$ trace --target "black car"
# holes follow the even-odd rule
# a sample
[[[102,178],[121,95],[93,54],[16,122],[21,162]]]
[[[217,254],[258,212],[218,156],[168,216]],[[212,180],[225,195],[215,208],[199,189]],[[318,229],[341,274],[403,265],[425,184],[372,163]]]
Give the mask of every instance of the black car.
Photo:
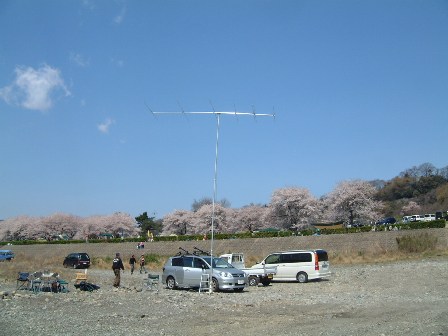
[[[376,221],[376,225],[389,225],[394,224],[396,223],[396,219],[393,217],[389,217],[385,218],[377,222]]]
[[[63,262],[63,266],[67,268],[67,267],[78,268],[89,268],[90,266],[90,258],[88,254],[86,253],[72,253],[65,257],[65,258]]]

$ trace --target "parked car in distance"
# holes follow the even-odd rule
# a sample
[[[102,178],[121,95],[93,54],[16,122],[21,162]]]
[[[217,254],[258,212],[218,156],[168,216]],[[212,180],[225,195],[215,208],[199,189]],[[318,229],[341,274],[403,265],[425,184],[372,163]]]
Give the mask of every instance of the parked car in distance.
[[[262,261],[251,267],[258,268],[264,266],[268,267],[277,266],[277,272],[273,277],[273,281],[297,281],[300,283],[305,283],[311,280],[325,278],[331,276],[330,266],[327,251],[320,249],[315,250],[296,250],[277,252],[270,254]]]
[[[64,261],[63,262],[63,266],[67,268],[67,267],[78,268],[89,268],[91,263],[89,255],[86,253],[79,252],[77,253],[72,253],[65,257]]]
[[[376,221],[376,225],[389,225],[394,224],[396,223],[396,219],[393,217],[389,217],[385,218],[377,222]]]
[[[13,258],[14,260],[15,255],[11,250],[0,250],[0,261],[12,261]]]
[[[424,221],[432,221],[436,220],[436,218],[435,214],[425,214],[424,217]]]
[[[424,216],[420,215],[412,215],[410,219],[410,222],[415,222],[422,221],[424,220]]]
[[[163,268],[162,278],[162,282],[165,283],[168,289],[185,288],[200,288],[203,273],[211,275],[211,290],[215,292],[222,290],[231,290],[239,292],[243,291],[248,284],[248,279],[245,272],[234,267],[223,259],[218,257],[213,257],[206,255],[186,255],[170,257],[165,264]]]
[[[413,216],[403,216],[402,221],[404,223],[409,223],[411,221],[411,217]]]

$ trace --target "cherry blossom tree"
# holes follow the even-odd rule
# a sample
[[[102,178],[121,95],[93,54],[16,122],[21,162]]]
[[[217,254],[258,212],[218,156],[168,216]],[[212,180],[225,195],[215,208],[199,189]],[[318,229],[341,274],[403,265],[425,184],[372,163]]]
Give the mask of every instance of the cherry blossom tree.
[[[192,225],[192,219],[194,215],[193,212],[188,211],[184,210],[177,210],[165,216],[162,221],[163,226],[163,230],[162,235],[176,234],[181,235],[189,234],[193,232]]]
[[[373,221],[377,220],[381,215],[381,211],[383,206],[381,202],[375,200],[374,198],[376,190],[371,184],[365,181],[357,180],[351,181],[344,181],[338,184],[336,188],[326,196],[324,200],[326,211],[326,217],[334,221],[342,220],[348,223],[352,215],[356,218]]]
[[[230,232],[249,231],[251,232],[257,230],[267,227],[265,224],[266,216],[268,212],[268,207],[264,206],[254,205],[249,205],[236,210],[231,214],[227,214],[227,219],[228,225],[231,230]]]
[[[403,206],[401,210],[401,214],[404,216],[405,215],[418,214],[420,211],[421,210],[421,206],[419,205],[414,201],[410,201],[409,203]]]
[[[308,189],[302,188],[294,188],[285,188],[274,190],[269,207],[269,213],[267,217],[271,219],[273,226],[284,228],[299,228],[314,221],[318,214],[319,205],[319,201],[310,193]]]
[[[209,234],[211,229],[213,206],[209,204],[206,204],[196,211],[192,219],[192,228],[194,234]],[[227,232],[226,209],[219,204],[215,204],[215,214],[213,222],[214,226],[214,233],[223,232]]]
[[[39,236],[43,238],[52,239],[50,238],[56,235],[67,235],[69,239],[73,238],[82,225],[79,217],[69,214],[59,213],[55,213],[55,214],[45,217],[40,218],[40,223],[39,227],[40,229]]]
[[[27,216],[19,216],[4,220],[4,221],[0,222],[0,240],[6,241],[13,240],[17,240],[28,239],[29,231],[29,226],[32,226],[35,219],[31,217]]]

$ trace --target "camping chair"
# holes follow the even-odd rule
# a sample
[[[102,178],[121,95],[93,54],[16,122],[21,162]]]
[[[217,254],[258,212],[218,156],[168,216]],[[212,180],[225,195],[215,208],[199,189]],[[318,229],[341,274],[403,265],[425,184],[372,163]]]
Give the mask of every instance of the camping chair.
[[[69,284],[66,280],[60,279],[57,280],[59,291],[59,292],[64,293],[68,293],[69,291]]]
[[[144,287],[148,290],[156,290],[157,292],[159,291],[160,275],[156,274],[153,274],[149,273],[147,278],[144,279]]]
[[[87,282],[87,274],[86,272],[84,273],[76,273],[75,285],[76,284],[80,284],[82,282]]]
[[[30,287],[29,276],[30,274],[27,272],[19,272],[18,275],[16,287],[16,290],[23,289],[27,289],[27,291]]]

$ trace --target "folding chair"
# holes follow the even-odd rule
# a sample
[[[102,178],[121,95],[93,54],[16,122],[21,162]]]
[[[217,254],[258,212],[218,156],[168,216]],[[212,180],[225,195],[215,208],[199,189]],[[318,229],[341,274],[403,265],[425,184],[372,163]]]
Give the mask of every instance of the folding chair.
[[[60,279],[57,280],[59,291],[59,292],[64,293],[68,293],[69,291],[69,284],[66,280]]]
[[[16,290],[25,289],[27,289],[27,291],[30,287],[29,276],[30,276],[29,272],[19,272],[18,275],[16,286]]]
[[[159,291],[160,275],[156,274],[153,274],[149,273],[147,278],[145,279],[144,280],[144,285],[147,290],[156,290],[157,292]]]
[[[76,273],[75,285],[76,284],[80,284],[82,282],[87,282],[87,273]]]

